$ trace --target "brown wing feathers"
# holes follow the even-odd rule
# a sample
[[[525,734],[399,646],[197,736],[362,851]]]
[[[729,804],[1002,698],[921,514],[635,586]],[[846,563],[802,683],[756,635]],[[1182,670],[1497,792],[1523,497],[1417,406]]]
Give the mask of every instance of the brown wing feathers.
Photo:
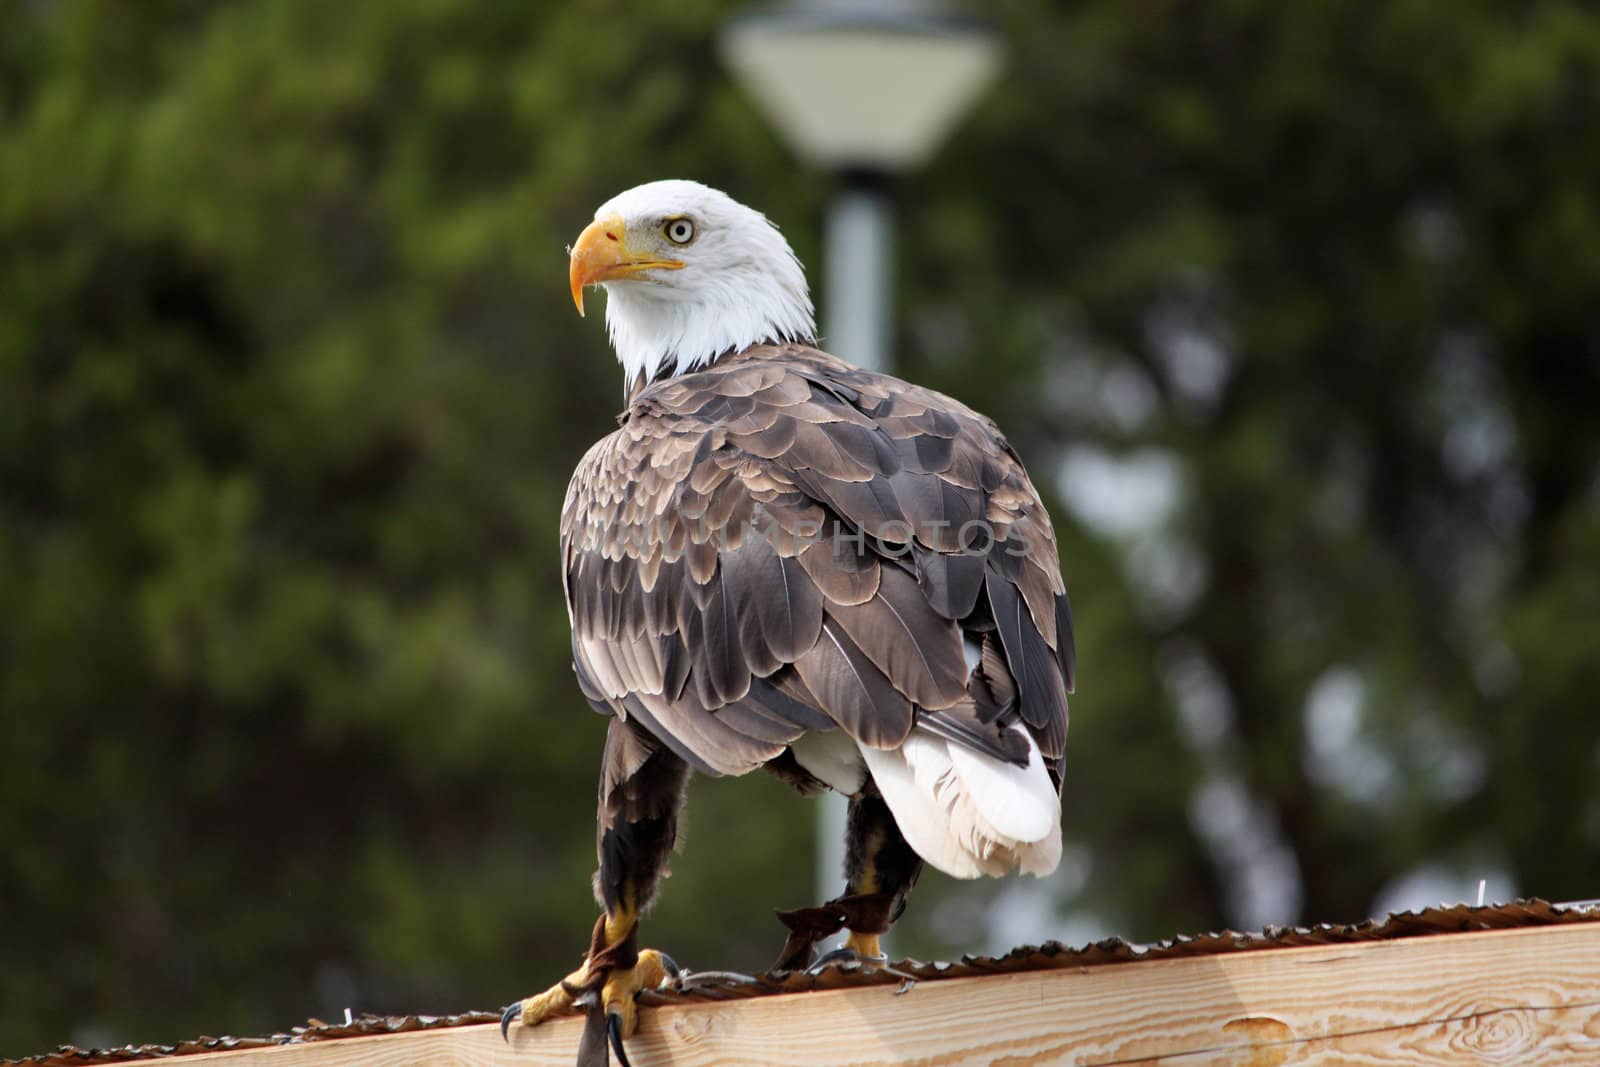
[[[828,614],[869,660],[921,709],[946,708],[967,699],[966,671],[959,628],[932,612],[913,577],[896,567],[885,567],[877,595],[858,605],[830,604]]]
[[[795,662],[794,669],[801,681],[816,697],[821,708],[853,737],[864,744],[886,749],[901,744],[913,725],[913,707],[909,699],[844,631],[832,618],[824,621],[818,642]]]
[[[1053,765],[1062,753],[1073,664],[1071,624],[1048,519],[1021,466],[991,423],[946,397],[846,365],[812,349],[754,348],[698,372],[651,386],[636,396],[618,431],[593,448],[574,474],[561,523],[575,666],[583,692],[597,706],[632,717],[691,765],[713,773],[739,773],[779,755],[801,732],[839,725],[864,744],[886,747],[901,744],[916,720],[938,735],[1011,759],[1026,758],[995,724],[1023,720]],[[983,638],[982,666],[968,689],[962,630]]]

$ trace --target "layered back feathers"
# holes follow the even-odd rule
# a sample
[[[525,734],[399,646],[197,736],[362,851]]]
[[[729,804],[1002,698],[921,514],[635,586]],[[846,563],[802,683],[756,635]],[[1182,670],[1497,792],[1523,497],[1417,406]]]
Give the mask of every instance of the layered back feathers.
[[[802,346],[756,346],[686,375],[659,381],[637,394],[617,432],[598,444],[575,472],[563,517],[562,538],[576,673],[596,707],[635,719],[691,765],[713,774],[741,774],[779,756],[809,732],[840,729],[858,744],[905,836],[925,859],[957,876],[1053,868],[1059,853],[1059,784],[1073,662],[1071,623],[1050,522],[1022,466],[991,422],[946,396],[857,368]],[[823,780],[848,779],[832,753]],[[964,643],[978,649],[969,670]]]

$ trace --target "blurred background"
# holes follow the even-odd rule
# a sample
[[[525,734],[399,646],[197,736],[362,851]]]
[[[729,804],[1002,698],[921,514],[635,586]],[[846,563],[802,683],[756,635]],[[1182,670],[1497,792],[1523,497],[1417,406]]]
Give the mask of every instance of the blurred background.
[[[563,250],[605,198],[645,179],[693,176],[760,208],[785,230],[821,290],[822,224],[836,179],[797,160],[716,58],[717,33],[742,5],[704,0],[569,3],[11,0],[0,9],[0,1052],[283,1029],[312,1015],[495,1008],[564,974],[585,946],[592,918],[593,800],[603,727],[573,683],[556,556],[558,511],[570,469],[619,408],[620,377],[598,318],[573,314]],[[1006,0],[986,8],[1005,46],[1004,69],[933,159],[897,184],[893,349],[898,371],[994,416],[1050,501],[1078,623],[1080,675],[1068,755],[1066,859],[1049,881],[971,884],[926,873],[892,949],[925,957],[1118,934],[1141,940],[1225,926],[1352,920],[1442,899],[1600,897],[1600,15],[1586,3]],[[684,850],[643,935],[690,967],[764,967],[783,940],[770,909],[813,903],[814,808],[773,779],[694,782]]]

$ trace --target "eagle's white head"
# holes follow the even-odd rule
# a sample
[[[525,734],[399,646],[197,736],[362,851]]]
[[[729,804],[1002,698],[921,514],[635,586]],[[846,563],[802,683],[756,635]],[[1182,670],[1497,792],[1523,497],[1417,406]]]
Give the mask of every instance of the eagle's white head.
[[[584,286],[600,283],[607,291],[606,317],[609,334],[628,384],[699,369],[720,356],[763,342],[814,342],[814,316],[802,266],[781,233],[762,214],[703,184],[685,180],[662,180],[631,188],[604,204],[570,250],[570,282],[574,301],[582,315]]]

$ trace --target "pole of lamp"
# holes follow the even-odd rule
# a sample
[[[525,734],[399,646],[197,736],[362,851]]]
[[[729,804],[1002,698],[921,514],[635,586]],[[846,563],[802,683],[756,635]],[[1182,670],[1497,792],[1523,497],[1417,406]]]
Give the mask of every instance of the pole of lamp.
[[[884,372],[891,370],[893,218],[886,177],[868,172],[846,172],[827,208],[824,239],[824,347],[835,355],[864,368]]]
[[[863,368],[892,373],[892,311],[894,219],[887,176],[868,171],[850,171],[841,175],[839,186],[826,207],[823,256],[824,262],[823,349]],[[816,878],[818,900],[828,900],[842,892],[848,800],[831,790],[820,797]]]
[[[958,117],[1000,73],[1003,51],[998,37],[979,19],[953,16],[923,0],[785,0],[777,5],[743,13],[725,25],[718,39],[723,61],[797,155],[810,164],[839,174],[839,185],[827,210],[824,241],[823,342],[828,351],[861,367],[891,371],[891,268],[893,225],[888,176],[912,172],[932,157]],[[821,900],[834,897],[842,875],[846,802],[826,796],[819,820],[817,885]]]

